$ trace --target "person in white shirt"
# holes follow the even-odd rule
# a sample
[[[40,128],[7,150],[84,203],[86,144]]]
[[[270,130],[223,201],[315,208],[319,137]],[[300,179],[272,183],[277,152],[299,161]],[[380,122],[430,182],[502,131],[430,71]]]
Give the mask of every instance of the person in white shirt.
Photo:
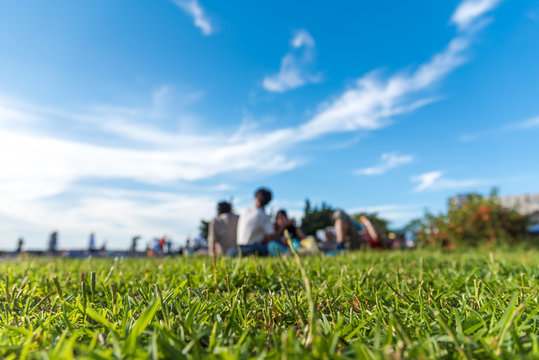
[[[235,256],[239,254],[246,256],[253,254],[257,254],[261,256],[268,256],[267,243],[277,238],[279,235],[275,230],[271,220],[270,216],[265,213],[265,207],[272,199],[272,194],[270,190],[266,188],[260,188],[255,192],[254,199],[254,206],[249,207],[241,213],[238,221],[237,234],[237,246],[228,251],[228,256]]]

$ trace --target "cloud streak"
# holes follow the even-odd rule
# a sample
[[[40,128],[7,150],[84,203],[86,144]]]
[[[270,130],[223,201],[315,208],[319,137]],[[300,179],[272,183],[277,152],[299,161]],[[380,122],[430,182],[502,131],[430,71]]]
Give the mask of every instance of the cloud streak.
[[[411,162],[414,160],[414,156],[410,155],[401,155],[396,152],[390,152],[382,154],[381,159],[381,163],[375,166],[363,168],[355,171],[356,175],[366,175],[370,176],[375,175],[382,175],[390,170],[400,166]]]
[[[414,188],[414,192],[433,191],[437,191],[450,189],[465,188],[473,187],[485,184],[485,181],[477,179],[469,179],[459,180],[449,179],[444,177],[444,172],[440,171],[432,171],[418,175],[411,178],[411,181],[419,184]]]
[[[487,12],[492,10],[499,2],[499,0],[466,0],[461,3],[453,14],[451,19],[452,23],[456,24],[459,29],[464,30],[471,27],[477,20]]]
[[[215,31],[209,19],[204,12],[203,8],[199,4],[198,0],[173,0],[174,4],[175,4],[186,13],[192,17],[194,22],[194,25],[201,30],[202,34],[208,36],[210,35]]]
[[[301,87],[310,83],[321,82],[321,75],[316,73],[312,73],[312,66],[314,59],[315,42],[311,35],[305,30],[299,30],[294,35],[290,42],[291,49],[282,59],[280,69],[278,73],[264,78],[262,84],[267,91],[281,93]]]
[[[489,129],[475,133],[470,133],[459,136],[458,141],[461,142],[473,142],[485,137],[488,137],[507,132],[508,131],[515,131],[530,130],[534,129],[539,128],[539,115],[525,120],[506,124],[496,128]]]
[[[507,125],[504,129],[508,129],[525,130],[535,128],[539,128],[539,116],[532,118],[519,122],[512,124]]]
[[[355,85],[320,106],[314,116],[298,126],[266,131],[242,128],[235,133],[214,133],[180,132],[159,128],[157,118],[164,116],[169,89],[165,87],[154,93],[153,104],[149,109],[112,107],[108,106],[77,112],[42,107],[0,98],[0,215],[9,215],[16,222],[30,223],[42,232],[61,222],[70,229],[82,228],[84,215],[95,219],[90,230],[101,229],[126,237],[132,234],[134,224],[128,215],[140,220],[140,216],[150,216],[144,231],[153,235],[165,228],[174,235],[186,234],[187,225],[175,224],[169,215],[175,212],[185,218],[191,229],[201,215],[189,207],[175,208],[174,200],[213,211],[212,200],[195,194],[176,197],[162,188],[175,186],[179,183],[213,178],[222,174],[260,174],[287,171],[300,165],[304,159],[289,156],[291,148],[300,142],[311,141],[332,133],[375,130],[389,125],[395,116],[413,111],[436,100],[422,93],[467,60],[465,54],[472,40],[473,31],[466,31],[491,8],[483,7],[484,11],[468,17],[468,25],[440,52],[414,70],[383,77],[374,71],[357,80]],[[132,181],[162,189],[152,196],[139,189],[133,193],[121,192],[113,202],[107,194],[110,189],[81,188],[76,184],[85,179]],[[419,175],[417,191],[462,186],[463,182],[444,178],[437,172]],[[213,30],[197,1],[182,2],[178,0],[193,17],[196,25],[208,36]],[[306,32],[297,32],[291,42],[292,49],[308,52],[314,48],[314,39]],[[84,138],[72,128],[78,126],[89,129]],[[390,158],[382,171],[404,160]],[[284,81],[281,89],[289,90],[298,84]],[[50,129],[53,123],[62,125],[61,134]],[[73,209],[66,208],[66,197],[71,197]],[[98,208],[102,216],[94,212],[93,207]],[[69,209],[71,216],[63,216]],[[370,172],[381,171],[375,167]],[[169,219],[160,223],[159,218]],[[126,213],[126,218],[117,214]]]
[[[374,130],[385,127],[392,123],[391,117],[410,112],[433,102],[436,98],[422,97],[421,93],[440,80],[446,75],[467,61],[466,52],[470,46],[476,31],[484,19],[485,15],[495,7],[497,1],[489,0],[466,0],[459,5],[452,17],[452,22],[456,24],[461,31],[451,40],[444,50],[434,56],[427,62],[421,65],[411,72],[402,72],[386,78],[379,76],[377,72],[373,72],[357,80],[356,85],[349,89],[332,101],[328,102],[323,109],[313,118],[299,128],[301,138],[309,139],[314,138],[326,133],[362,130]]]

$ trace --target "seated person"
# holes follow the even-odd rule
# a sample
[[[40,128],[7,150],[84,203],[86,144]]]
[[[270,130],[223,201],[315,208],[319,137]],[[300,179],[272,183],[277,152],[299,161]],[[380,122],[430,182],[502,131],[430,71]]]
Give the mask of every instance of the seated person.
[[[272,197],[271,191],[265,188],[260,188],[255,192],[254,201],[254,205],[243,211],[239,217],[237,229],[237,246],[230,249],[227,253],[230,256],[237,256],[240,252],[242,256],[247,256],[253,254],[257,254],[261,256],[268,256],[267,243],[279,237],[275,232],[270,218],[265,212],[266,205],[271,201]]]
[[[217,209],[217,217],[210,222],[208,230],[208,250],[210,255],[224,255],[231,248],[235,247],[236,243],[236,239],[238,219],[238,215],[232,213],[230,202],[218,202]]]
[[[361,248],[361,240],[359,235],[358,228],[352,219],[342,210],[336,210],[332,213],[332,217],[336,234],[336,241],[337,249],[355,250]]]
[[[388,248],[389,241],[385,235],[371,222],[367,216],[363,215],[359,217],[359,224],[363,227],[360,233],[361,236],[368,245],[372,248]]]
[[[296,227],[294,221],[289,219],[285,210],[281,209],[276,214],[274,229],[276,234],[280,234],[276,240],[272,241],[268,244],[268,251],[270,255],[276,256],[280,254],[284,254],[289,252],[289,245],[287,239],[285,235],[285,229],[288,233],[296,251],[298,251],[300,247],[299,241],[305,237],[304,233],[300,228]]]

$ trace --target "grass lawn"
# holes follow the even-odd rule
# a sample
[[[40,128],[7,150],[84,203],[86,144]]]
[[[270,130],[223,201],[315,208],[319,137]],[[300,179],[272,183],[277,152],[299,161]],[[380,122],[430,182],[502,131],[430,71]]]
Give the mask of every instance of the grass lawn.
[[[330,257],[276,258],[218,259],[215,268],[211,258],[203,257],[156,259],[31,259],[0,263],[0,359],[44,358],[54,359],[83,358],[225,358],[371,358],[509,358],[517,356],[539,358],[539,250],[503,250],[479,249],[456,253],[419,251],[363,252]]]

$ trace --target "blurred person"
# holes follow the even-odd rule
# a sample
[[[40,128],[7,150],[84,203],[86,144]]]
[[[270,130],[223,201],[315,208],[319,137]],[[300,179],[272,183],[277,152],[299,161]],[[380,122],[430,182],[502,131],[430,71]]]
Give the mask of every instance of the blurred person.
[[[149,257],[153,254],[152,253],[150,242],[149,241],[146,245],[145,252],[146,256]]]
[[[294,221],[289,219],[285,210],[282,209],[277,212],[274,227],[274,233],[279,235],[277,239],[268,243],[268,251],[270,255],[275,256],[288,253],[290,250],[288,241],[285,235],[285,231],[288,231],[289,236],[296,251],[298,251],[300,247],[300,240],[305,238],[303,231],[295,225]]]
[[[186,239],[184,249],[184,254],[188,255],[192,255],[193,253],[193,248],[191,242],[192,242],[190,237],[189,235]]]
[[[152,255],[154,255],[155,256],[160,254],[160,251],[159,238],[155,237],[152,241]]]
[[[162,255],[164,253],[164,249],[166,242],[166,238],[167,237],[163,236],[158,240],[159,251]]]
[[[238,221],[237,232],[237,246],[229,249],[228,255],[235,256],[241,253],[242,256],[247,256],[253,254],[257,254],[261,256],[267,256],[268,252],[267,243],[281,236],[275,233],[273,225],[270,216],[265,213],[265,208],[272,199],[272,194],[270,190],[266,188],[258,188],[254,195],[254,205],[244,210],[240,216]]]
[[[328,226],[323,229],[317,230],[317,236],[318,244],[317,244],[319,251],[326,253],[328,255],[332,255],[344,250],[344,245],[339,246],[336,239],[337,237],[335,228],[332,226]]]
[[[232,208],[229,202],[222,201],[217,204],[217,217],[210,222],[208,230],[209,255],[221,255],[226,254],[229,249],[234,248],[236,244],[238,222],[239,216],[232,213]]]
[[[89,244],[88,248],[89,252],[94,252],[96,249],[95,239],[95,235],[94,233],[90,233],[89,238]]]
[[[58,232],[56,231],[54,231],[50,234],[48,246],[48,251],[53,254],[55,254],[57,251],[58,237]]]
[[[368,245],[372,248],[378,248],[382,249],[389,248],[390,246],[387,236],[374,225],[367,216],[363,215],[359,217],[359,223],[362,227],[360,232],[361,236]]]
[[[136,251],[138,240],[142,237],[138,235],[133,237],[132,236],[130,250],[128,250],[132,253],[136,253]]]
[[[407,230],[405,233],[404,238],[405,236],[405,243],[407,248],[412,248],[416,245],[415,244],[416,233],[410,230]]]
[[[339,209],[340,210],[335,210],[332,214],[332,219],[334,223],[335,233],[336,250],[355,250],[360,248],[362,243],[359,235],[358,228],[356,224],[344,211]]]
[[[17,242],[16,253],[19,254],[22,252],[23,245],[24,243],[24,239],[21,237],[19,237]]]

